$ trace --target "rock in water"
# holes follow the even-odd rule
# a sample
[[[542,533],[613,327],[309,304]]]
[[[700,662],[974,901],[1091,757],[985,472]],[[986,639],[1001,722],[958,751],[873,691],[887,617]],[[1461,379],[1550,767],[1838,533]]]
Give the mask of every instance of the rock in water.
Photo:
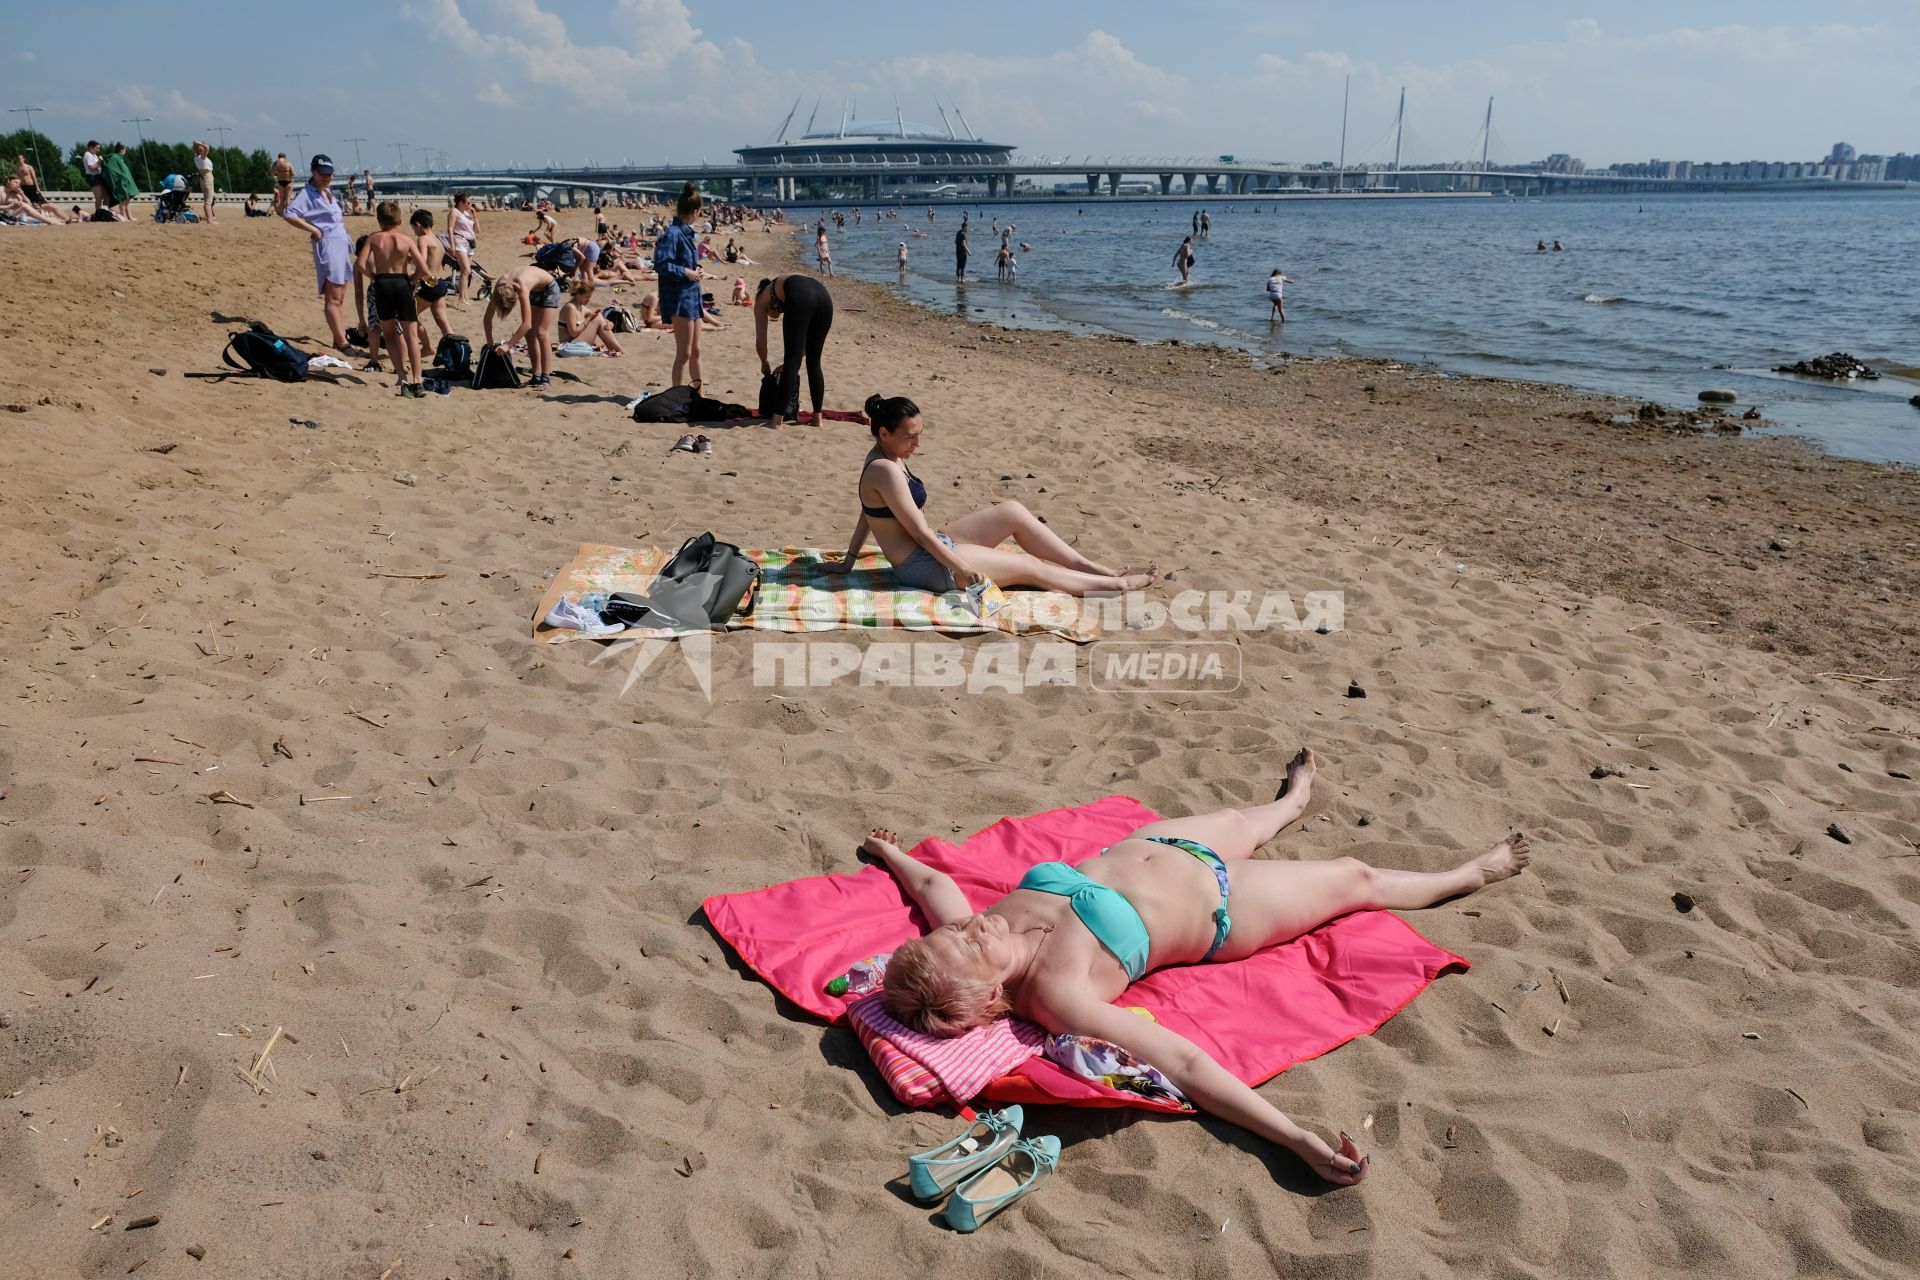
[[[1862,361],[1845,352],[1836,352],[1829,355],[1801,361],[1791,365],[1776,366],[1774,371],[1790,373],[1801,376],[1838,380],[1849,380],[1856,379],[1877,380],[1881,375]]]
[[[1735,391],[1728,389],[1708,389],[1698,392],[1698,398],[1701,402],[1712,403],[1733,403],[1738,399]]]

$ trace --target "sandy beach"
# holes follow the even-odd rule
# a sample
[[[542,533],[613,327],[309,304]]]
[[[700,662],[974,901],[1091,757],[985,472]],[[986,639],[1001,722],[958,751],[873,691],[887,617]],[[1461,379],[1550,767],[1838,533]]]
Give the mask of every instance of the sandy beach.
[[[1173,570],[1170,590],[1344,591],[1344,631],[1239,635],[1245,682],[1234,694],[1107,694],[1079,684],[981,696],[950,688],[756,688],[753,645],[817,641],[736,633],[715,642],[711,706],[684,665],[663,664],[622,696],[625,666],[528,636],[540,591],[581,542],[670,545],[706,529],[743,546],[845,545],[865,427],[710,428],[712,457],[667,452],[681,428],[634,424],[621,404],[668,381],[671,334],[632,334],[625,358],[560,360],[552,388],[397,400],[389,374],[346,385],[195,381],[246,317],[297,340],[323,333],[305,240],[274,220],[0,231],[11,302],[0,322],[0,537],[21,592],[0,636],[0,1276],[512,1277],[1065,1276],[1910,1277],[1920,1270],[1920,476],[1712,430],[1573,392],[1370,361],[1256,366],[1237,352],[973,327],[841,279],[826,360],[830,408],[906,393],[927,413],[918,472],[935,521],[1017,497],[1093,556]],[[1528,875],[1407,920],[1474,968],[1442,979],[1378,1033],[1285,1072],[1261,1092],[1306,1126],[1357,1134],[1376,1166],[1364,1187],[1328,1190],[1295,1159],[1215,1120],[1051,1108],[1028,1119],[1066,1147],[1057,1177],[1030,1201],[963,1237],[905,1194],[906,1156],[957,1127],[894,1101],[851,1032],[800,1017],[702,924],[705,897],[856,866],[853,845],[875,824],[915,840],[1123,792],[1167,814],[1265,799],[1302,743],[1324,762],[1311,816],[1265,852],[1436,870],[1524,829],[1538,859]],[[752,313],[728,308],[731,329],[705,336],[708,394],[755,402]],[[517,257],[524,216],[482,215],[479,258],[496,272]],[[748,252],[777,261],[791,237],[750,233]],[[451,314],[477,341],[479,305]]]

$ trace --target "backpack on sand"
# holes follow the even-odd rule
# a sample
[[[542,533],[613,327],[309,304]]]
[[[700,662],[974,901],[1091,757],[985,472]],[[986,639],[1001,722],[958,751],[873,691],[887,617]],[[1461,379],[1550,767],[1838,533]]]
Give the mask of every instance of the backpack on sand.
[[[766,418],[779,414],[787,421],[797,421],[799,390],[797,379],[793,395],[782,406],[780,394],[782,379],[778,372],[763,375],[760,386],[758,400],[758,416]]]
[[[517,389],[521,386],[520,378],[510,356],[503,356],[493,345],[483,345],[477,358],[473,363],[470,386],[474,389]]]
[[[473,372],[472,343],[465,337],[449,334],[440,338],[435,354],[433,364],[444,371],[448,380],[470,380]]]
[[[231,334],[227,345],[222,354],[222,362],[233,368],[286,383],[303,382],[308,376],[308,365],[312,356],[293,347],[256,321],[247,330]]]
[[[578,263],[572,240],[544,245],[538,248],[533,256],[533,265],[558,276],[571,276],[576,272]]]

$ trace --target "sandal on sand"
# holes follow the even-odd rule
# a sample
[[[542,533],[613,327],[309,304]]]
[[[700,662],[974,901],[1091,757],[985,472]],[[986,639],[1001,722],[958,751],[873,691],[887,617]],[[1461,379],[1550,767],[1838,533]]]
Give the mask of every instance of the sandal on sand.
[[[711,440],[703,434],[695,436],[693,448],[695,453],[709,457],[713,452]]]
[[[682,434],[669,451],[678,451],[695,452],[695,437],[691,434]]]
[[[980,1224],[1003,1208],[1036,1189],[1056,1169],[1060,1148],[1058,1139],[1050,1135],[1016,1142],[1002,1161],[955,1188],[944,1211],[947,1222],[959,1233],[976,1231]]]
[[[911,1192],[922,1200],[937,1199],[969,1176],[998,1162],[1015,1145],[1023,1119],[1022,1109],[1015,1105],[998,1111],[989,1110],[980,1114],[978,1121],[958,1136],[936,1147],[909,1157]]]

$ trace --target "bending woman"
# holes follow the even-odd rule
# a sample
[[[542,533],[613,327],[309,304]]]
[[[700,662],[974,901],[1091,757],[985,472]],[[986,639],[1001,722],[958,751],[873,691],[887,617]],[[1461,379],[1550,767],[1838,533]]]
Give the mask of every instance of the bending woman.
[[[1155,569],[1139,573],[1108,568],[1079,554],[1018,501],[1006,501],[971,513],[935,530],[922,513],[928,491],[907,467],[906,460],[917,450],[924,431],[920,409],[908,398],[874,396],[865,402],[874,441],[856,484],[861,510],[844,560],[827,563],[829,572],[845,572],[852,566],[871,535],[885,554],[899,583],[938,594],[967,587],[984,577],[1001,586],[1029,586],[1076,595],[1141,590],[1159,579]],[[1021,554],[999,546],[1010,536],[1027,554]]]
[[[785,275],[760,280],[754,302],[757,352],[764,376],[773,373],[768,354],[768,320],[778,317],[782,320],[783,354],[779,405],[797,404],[800,361],[805,360],[814,425],[820,425],[825,393],[824,374],[821,359],[825,342],[833,321],[833,302],[824,284],[803,275]],[[771,425],[781,426],[785,416],[777,411],[771,418]]]
[[[1528,842],[1517,832],[1483,855],[1441,874],[1378,869],[1348,857],[1320,862],[1251,860],[1255,850],[1306,811],[1316,766],[1311,751],[1301,750],[1275,800],[1266,805],[1151,823],[1076,868],[1059,861],[1034,866],[1016,889],[984,912],[975,913],[954,881],[903,853],[891,832],[876,829],[863,848],[883,861],[933,925],[931,933],[900,946],[887,966],[882,997],[888,1012],[911,1029],[952,1037],[1009,1011],[1054,1033],[1088,1035],[1112,1042],[1158,1068],[1200,1108],[1291,1150],[1327,1181],[1347,1186],[1364,1180],[1371,1163],[1343,1131],[1338,1149],[1295,1123],[1182,1035],[1115,1005],[1130,983],[1165,965],[1236,961],[1357,909],[1419,909],[1516,875],[1532,861]]]

